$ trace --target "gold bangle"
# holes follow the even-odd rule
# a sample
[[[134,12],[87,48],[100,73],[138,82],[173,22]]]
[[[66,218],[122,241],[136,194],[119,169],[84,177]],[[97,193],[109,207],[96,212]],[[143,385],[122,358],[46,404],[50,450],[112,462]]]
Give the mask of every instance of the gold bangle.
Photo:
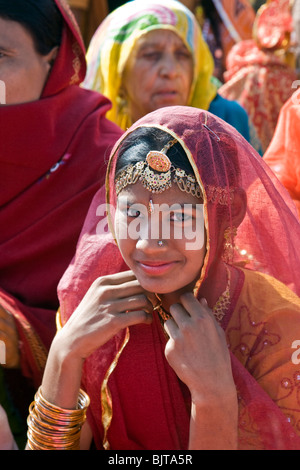
[[[72,410],[68,409],[64,409],[50,403],[42,396],[41,388],[39,388],[35,396],[35,401],[30,404],[29,411],[29,415],[27,421],[28,427],[27,438],[28,436],[27,448],[31,450],[79,450],[80,436],[81,429],[86,419],[86,414],[90,401],[88,395],[81,389],[79,393],[77,408]]]

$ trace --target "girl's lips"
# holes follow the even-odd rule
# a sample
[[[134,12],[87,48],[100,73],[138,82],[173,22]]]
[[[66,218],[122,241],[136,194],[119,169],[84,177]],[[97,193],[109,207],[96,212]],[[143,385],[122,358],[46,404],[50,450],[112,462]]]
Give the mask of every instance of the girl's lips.
[[[141,269],[148,274],[157,274],[155,275],[163,274],[173,267],[177,263],[173,261],[171,262],[141,262],[139,261],[138,263]]]

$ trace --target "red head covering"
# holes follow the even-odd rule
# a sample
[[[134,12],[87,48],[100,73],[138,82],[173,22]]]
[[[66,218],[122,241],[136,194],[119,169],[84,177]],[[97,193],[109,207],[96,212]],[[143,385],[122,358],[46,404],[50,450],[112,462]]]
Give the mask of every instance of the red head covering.
[[[246,252],[247,269],[268,273],[288,284],[299,294],[299,245],[300,228],[293,205],[288,194],[259,156],[237,131],[220,119],[207,112],[191,107],[172,107],[158,110],[144,117],[128,130],[125,136],[138,127],[153,127],[162,129],[178,140],[185,150],[199,183],[203,189],[205,221],[207,236],[207,252],[202,271],[199,285],[209,279],[211,271],[215,269],[214,262],[220,255],[220,242],[223,238],[221,224],[225,222],[232,227],[234,223],[234,203],[238,194],[247,194],[246,214],[238,229],[236,244],[238,248],[230,265],[240,263]],[[166,362],[164,355],[165,339],[158,319],[155,314],[151,327],[144,325],[132,326],[129,331],[122,331],[85,361],[83,381],[91,399],[89,420],[97,446],[115,449],[186,449],[188,444],[189,412],[189,393]],[[75,257],[59,284],[62,323],[66,322],[95,278],[127,269],[112,236],[108,233],[103,205],[105,195],[103,187],[94,199],[79,241]],[[233,376],[240,394],[246,425],[264,448],[299,448],[299,440],[284,415],[238,360],[232,355]],[[125,137],[121,137],[113,150],[107,175],[107,199],[115,207],[114,177],[118,151]],[[231,314],[238,299],[234,297],[230,309]],[[275,427],[270,429],[270,420]]]
[[[106,120],[105,114],[110,107],[110,102],[100,94],[81,89],[79,85],[86,73],[85,52],[78,28],[65,1],[57,0],[56,3],[64,18],[63,36],[57,57],[40,99],[34,102],[0,107],[0,125],[1,133],[0,166],[1,170],[0,215],[0,305],[12,313],[17,321],[21,340],[26,352],[23,356],[23,372],[39,381],[47,350],[55,332],[55,313],[58,307],[56,286],[74,253],[78,236],[93,195],[104,182],[107,158],[114,143],[122,134],[118,127]]]

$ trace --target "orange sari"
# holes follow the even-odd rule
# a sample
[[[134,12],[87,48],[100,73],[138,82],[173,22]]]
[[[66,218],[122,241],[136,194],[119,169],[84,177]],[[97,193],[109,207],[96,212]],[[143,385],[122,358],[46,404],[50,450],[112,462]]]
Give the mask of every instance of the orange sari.
[[[299,148],[300,144],[299,125],[300,113],[298,91],[296,91],[283,107],[280,112],[276,129],[272,140],[264,156],[264,159],[290,194],[298,210],[299,218],[300,216],[300,165]]]
[[[277,431],[282,428],[277,416],[272,409],[256,406],[256,418],[260,425],[260,433],[253,423],[253,414],[255,398],[260,392],[254,390],[257,385],[272,399],[274,403],[286,418],[286,428],[293,442],[292,427],[300,437],[300,362],[297,358],[297,352],[293,347],[294,342],[300,339],[300,332],[292,327],[298,323],[300,308],[300,299],[284,285],[272,277],[261,273],[249,271],[243,270],[245,277],[243,286],[234,310],[229,320],[224,319],[226,335],[231,352],[250,374],[256,383],[249,386],[249,390],[253,395],[246,407],[244,400],[240,399],[239,414],[239,449],[282,449],[286,448],[283,441],[284,435]],[[295,438],[295,447],[299,439]],[[273,429],[267,429],[270,424]],[[289,431],[289,422],[292,426]]]
[[[222,34],[222,41],[224,52],[226,57],[233,45],[242,40],[251,38],[252,34],[252,29],[255,17],[255,12],[252,6],[248,0],[222,0],[220,1],[212,0],[219,15],[222,20],[223,26],[221,34]]]

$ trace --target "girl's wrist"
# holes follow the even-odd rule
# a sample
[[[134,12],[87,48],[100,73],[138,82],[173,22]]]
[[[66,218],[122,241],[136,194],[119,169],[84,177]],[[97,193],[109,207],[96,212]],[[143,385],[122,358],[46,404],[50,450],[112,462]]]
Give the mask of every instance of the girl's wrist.
[[[237,392],[235,386],[231,387],[227,390],[223,388],[219,390],[212,392],[203,394],[198,391],[191,391],[191,400],[193,405],[197,407],[203,407],[208,408],[217,406],[221,407],[225,406],[227,410],[230,405],[234,408],[237,406]]]
[[[81,382],[83,359],[79,356],[66,344],[55,337],[50,349],[42,383],[41,388],[44,396],[49,402],[54,404],[63,408],[74,408],[76,405]]]

